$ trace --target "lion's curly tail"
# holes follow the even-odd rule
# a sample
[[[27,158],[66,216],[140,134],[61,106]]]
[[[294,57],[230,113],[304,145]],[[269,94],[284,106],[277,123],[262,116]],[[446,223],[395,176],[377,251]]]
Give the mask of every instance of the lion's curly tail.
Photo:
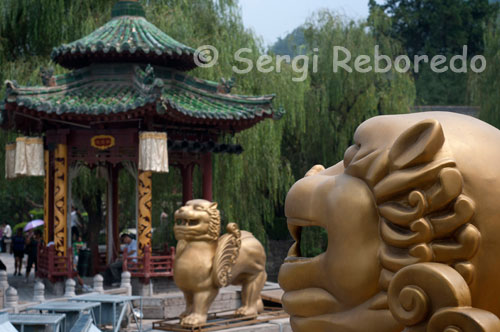
[[[226,228],[227,233],[219,238],[217,247],[214,258],[214,262],[212,274],[212,278],[215,284],[219,287],[225,287],[230,283],[232,275],[231,274],[233,265],[238,257],[241,246],[241,231],[236,223],[229,223]]]

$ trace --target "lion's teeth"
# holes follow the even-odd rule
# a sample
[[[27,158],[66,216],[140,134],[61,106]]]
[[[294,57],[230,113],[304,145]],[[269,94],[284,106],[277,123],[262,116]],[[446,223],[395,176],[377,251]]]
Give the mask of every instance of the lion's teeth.
[[[288,252],[287,256],[290,257],[299,257],[301,256],[300,251],[300,244],[299,242],[295,242],[291,247]]]
[[[300,242],[301,237],[302,227],[294,225],[288,224],[288,228],[290,233],[292,237],[296,242]]]

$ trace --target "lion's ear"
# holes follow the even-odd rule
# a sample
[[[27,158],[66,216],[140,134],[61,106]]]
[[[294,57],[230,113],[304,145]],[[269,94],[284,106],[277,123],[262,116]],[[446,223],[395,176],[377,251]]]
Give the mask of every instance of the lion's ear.
[[[440,123],[434,119],[429,119],[420,122],[408,129],[397,138],[389,154],[389,159],[391,171],[407,168],[432,161],[437,152],[442,148],[445,140],[444,134]]]
[[[217,209],[218,205],[218,203],[216,202],[212,202],[210,205],[210,209]]]

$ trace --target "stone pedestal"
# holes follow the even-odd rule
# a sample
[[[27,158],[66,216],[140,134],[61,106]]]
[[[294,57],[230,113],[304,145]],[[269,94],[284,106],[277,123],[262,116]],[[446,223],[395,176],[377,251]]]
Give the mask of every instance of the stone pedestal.
[[[185,300],[182,292],[178,291],[152,296],[147,296],[143,298],[143,309],[144,319],[167,319],[177,317],[185,310]],[[233,288],[229,287],[221,290],[209,309],[209,312],[229,311],[237,309],[241,305],[240,292]],[[139,305],[138,300],[136,305]]]
[[[45,301],[45,287],[43,283],[39,281],[36,281],[34,287],[34,292],[33,301],[37,302],[41,302]]]
[[[72,279],[67,279],[65,285],[65,292],[64,296],[70,298],[76,296],[75,290],[76,284],[76,282]]]
[[[6,290],[5,301],[5,307],[14,309],[15,312],[17,312],[18,298],[18,294],[16,289],[12,287],[10,287]]]
[[[104,293],[103,284],[103,276],[99,274],[98,274],[94,276],[93,283],[93,288],[94,292],[100,293]]]

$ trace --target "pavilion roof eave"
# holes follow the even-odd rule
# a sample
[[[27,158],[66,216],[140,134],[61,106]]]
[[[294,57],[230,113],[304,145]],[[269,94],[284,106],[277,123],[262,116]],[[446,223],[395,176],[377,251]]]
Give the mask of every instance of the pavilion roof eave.
[[[154,130],[199,131],[216,133],[236,133],[247,129],[266,119],[274,117],[269,113],[263,113],[259,116],[243,119],[215,119],[194,117],[168,105],[163,105],[168,109],[161,115],[156,109],[159,105],[149,104],[130,112],[104,115],[74,114],[70,113],[64,114],[44,113],[11,102],[5,104],[4,121],[0,125],[3,129],[20,131],[26,133],[42,133],[48,128],[76,128],[81,129],[131,127],[137,128],[145,127],[147,119],[151,119]]]
[[[272,106],[274,95],[254,96],[237,95],[228,93],[228,88],[215,82],[203,80],[164,68],[129,66],[123,63],[110,66],[99,65],[57,76],[43,75],[45,86],[24,87],[13,81],[6,81],[6,104],[10,110],[46,121],[75,121],[86,126],[96,121],[128,121],[132,118],[144,119],[145,117],[158,119],[162,123],[169,121],[173,123],[226,128],[232,131],[241,131],[250,123],[254,124],[266,118],[279,118],[282,114],[281,110],[274,110]]]

